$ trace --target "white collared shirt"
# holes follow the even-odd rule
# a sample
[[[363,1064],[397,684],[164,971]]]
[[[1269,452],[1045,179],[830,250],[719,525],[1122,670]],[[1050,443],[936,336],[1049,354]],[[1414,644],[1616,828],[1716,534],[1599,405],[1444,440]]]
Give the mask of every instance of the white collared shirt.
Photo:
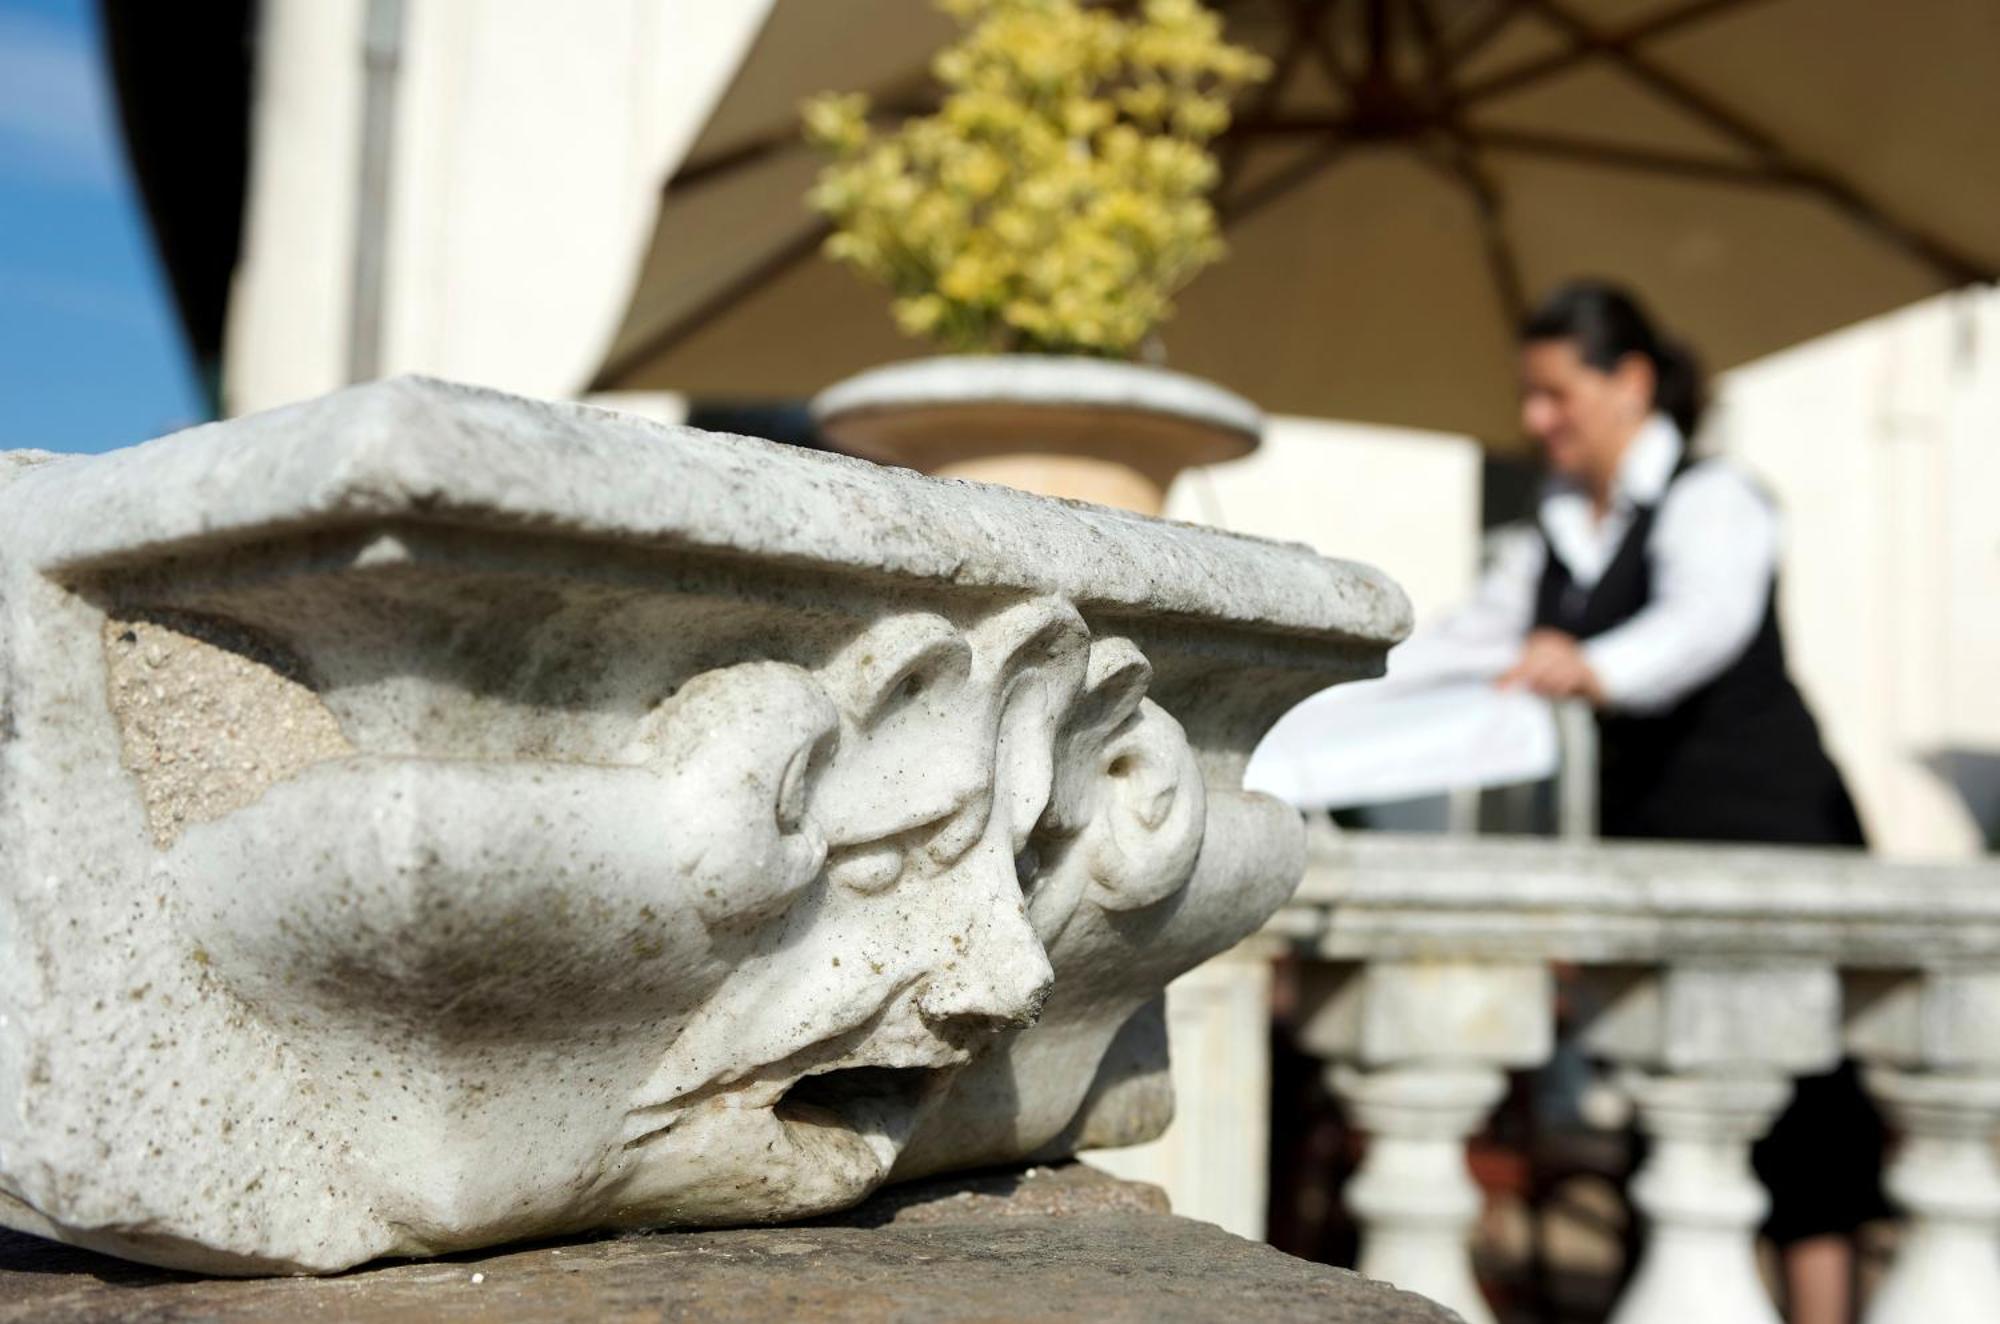
[[[1705,462],[1668,486],[1686,443],[1672,421],[1656,413],[1629,445],[1614,482],[1611,507],[1600,521],[1583,490],[1562,480],[1551,481],[1540,502],[1540,518],[1551,548],[1579,588],[1593,588],[1616,555],[1640,506],[1658,506],[1647,546],[1652,565],[1652,599],[1640,613],[1585,643],[1584,652],[1614,709],[1640,713],[1663,711],[1718,675],[1744,652],[1761,624],[1776,565],[1780,537],[1775,510],[1746,474],[1723,460]],[[1533,623],[1536,593],[1545,563],[1544,539],[1532,526],[1496,534],[1491,564],[1470,603],[1417,635],[1391,656],[1391,673],[1406,666],[1427,673],[1498,674],[1510,666]]]

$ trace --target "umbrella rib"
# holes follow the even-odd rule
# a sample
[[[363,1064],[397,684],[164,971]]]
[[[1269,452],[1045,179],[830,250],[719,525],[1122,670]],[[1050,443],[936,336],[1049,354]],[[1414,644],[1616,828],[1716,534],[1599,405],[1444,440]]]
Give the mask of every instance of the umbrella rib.
[[[1820,195],[1857,221],[1937,270],[1954,284],[1994,281],[2000,272],[1934,235],[1889,214],[1879,203],[1839,176],[1807,164],[1794,157],[1778,139],[1703,92],[1621,45],[1600,45],[1598,51],[1657,92],[1752,151],[1776,173]],[[1581,42],[1602,41],[1590,26],[1554,0],[1523,0]]]
[[[1481,128],[1471,131],[1472,140],[1483,149],[1504,151],[1730,183],[1776,188],[1799,188],[1801,180],[1770,163],[1753,165],[1654,150],[1638,146],[1505,128]]]
[[[664,186],[663,193],[680,194],[734,174],[780,153],[806,146],[802,138],[793,130],[749,142],[699,162],[692,163],[675,173]]]
[[[692,309],[647,336],[639,344],[609,360],[598,372],[590,390],[622,390],[633,376],[649,362],[665,354],[732,307],[782,277],[819,251],[832,228],[822,221],[792,237],[699,302]]]
[[[1427,0],[1406,0],[1412,19],[1412,25],[1424,54],[1428,93],[1434,105],[1445,105],[1450,101],[1449,74],[1453,60],[1442,39],[1439,26]],[[1454,122],[1451,130],[1463,139],[1462,127]]]
[[[1484,251],[1504,312],[1511,326],[1519,323],[1526,310],[1525,288],[1518,259],[1505,227],[1503,195],[1493,178],[1481,167],[1474,138],[1463,123],[1450,111],[1439,114],[1435,128],[1446,140],[1449,171],[1470,193],[1476,206]],[[1407,0],[1408,10],[1423,53],[1432,96],[1442,101],[1446,94],[1450,60],[1427,0]]]
[[[1317,61],[1329,80],[1347,96],[1351,105],[1356,95],[1357,82],[1353,74],[1342,64],[1333,31],[1323,18],[1313,32],[1313,42]]]
[[[1318,29],[1341,0],[1295,0],[1288,42],[1280,53],[1270,78],[1260,89],[1244,120],[1253,123],[1270,119],[1289,83],[1313,42]],[[1248,153],[1250,132],[1240,127],[1224,139],[1218,194],[1226,193],[1241,175]]]
[[[1449,45],[1445,54],[1448,66],[1454,68],[1462,66],[1502,33],[1522,10],[1511,0],[1491,0],[1491,5],[1477,25]]]
[[[1279,74],[1260,92],[1259,103],[1232,134],[1231,153],[1218,194],[1220,221],[1224,229],[1238,224],[1305,183],[1333,163],[1348,147],[1339,136],[1346,122],[1342,116],[1314,118],[1306,133],[1327,135],[1329,141],[1238,197],[1224,197],[1240,175],[1249,137],[1281,124],[1290,132],[1290,123],[1269,118],[1281,95]],[[1331,80],[1352,96],[1351,82],[1340,69],[1327,34],[1329,18],[1345,0],[1299,0],[1293,10],[1292,43],[1283,54],[1287,79],[1311,50]]]
[[[1496,187],[1479,169],[1468,146],[1461,143],[1452,167],[1475,200],[1485,256],[1510,327],[1521,322],[1526,310],[1525,287],[1517,255],[1505,228],[1501,199]]]
[[[1593,56],[1612,53],[1687,26],[1751,4],[1766,3],[1770,0],[1689,0],[1685,4],[1614,32],[1600,32],[1583,25],[1580,31],[1557,19],[1573,43],[1566,49],[1493,74],[1462,89],[1455,98],[1459,106],[1492,98],[1570,70]],[[1530,0],[1513,0],[1513,13],[1532,8],[1553,19],[1547,7]],[[1460,64],[1462,55],[1453,61]]]
[[[808,144],[796,126],[789,125],[784,129],[749,141],[704,159],[687,164],[669,178],[662,192],[681,194],[727,177],[789,150],[805,148]],[[898,120],[935,111],[935,102],[914,98],[890,103],[873,112],[874,117]]]
[[[1471,143],[1454,127],[1442,126],[1440,130],[1449,145],[1442,162],[1431,154],[1418,152],[1418,158],[1465,189],[1475,204],[1484,255],[1509,325],[1519,322],[1526,309],[1525,286],[1517,256],[1504,226],[1504,200],[1496,184],[1479,166]]]
[[[1219,208],[1221,224],[1226,228],[1240,224],[1256,213],[1302,185],[1331,165],[1346,152],[1350,144],[1336,139],[1327,143],[1307,156],[1291,164],[1239,197],[1224,200]]]

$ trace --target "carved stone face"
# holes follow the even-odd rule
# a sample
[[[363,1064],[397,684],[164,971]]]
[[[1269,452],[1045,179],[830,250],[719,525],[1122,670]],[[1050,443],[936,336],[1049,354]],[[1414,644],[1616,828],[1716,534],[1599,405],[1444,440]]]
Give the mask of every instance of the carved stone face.
[[[1201,785],[1178,725],[1142,700],[1149,668],[1123,640],[1097,641],[1066,601],[1031,597],[962,624],[925,612],[884,615],[810,667],[758,660],[698,672],[641,721],[618,765],[348,756],[318,763],[234,812],[188,831],[166,854],[161,871],[212,973],[340,1081],[361,1070],[410,1100],[396,1116],[419,1142],[376,1163],[377,1174],[420,1153],[444,1178],[398,1215],[410,1227],[439,1228],[522,1217],[515,1119],[529,1106],[549,1132],[535,1142],[529,1207],[590,1222],[712,1222],[797,1216],[844,1206],[882,1182],[967,1063],[1036,1019],[1055,979],[1048,948],[1082,906],[1117,911],[1155,905],[1186,884],[1203,834]],[[578,1063],[586,1086],[563,1100],[524,1099],[548,1083],[522,1059],[555,1051]]]
[[[962,631],[938,615],[914,614],[885,617],[837,652],[818,674],[840,709],[839,733],[814,781],[805,816],[829,841],[828,865],[815,893],[772,927],[729,984],[688,1023],[637,1096],[628,1130],[635,1169],[618,1194],[624,1208],[700,1210],[718,1218],[779,1212],[774,1206],[749,1206],[721,1171],[735,1163],[780,1190],[787,1214],[837,1207],[884,1180],[917,1123],[948,1082],[1000,1030],[1033,1022],[1054,974],[1031,924],[1016,863],[1049,798],[1058,730],[1083,682],[1088,634],[1072,607],[1055,600],[1032,600],[995,613]]]

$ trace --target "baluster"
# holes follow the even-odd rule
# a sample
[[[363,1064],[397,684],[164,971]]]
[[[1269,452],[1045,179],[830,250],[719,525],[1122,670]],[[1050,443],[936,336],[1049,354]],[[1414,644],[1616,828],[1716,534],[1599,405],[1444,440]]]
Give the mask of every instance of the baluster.
[[[1482,1197],[1467,1166],[1465,1144],[1505,1093],[1506,1074],[1491,1067],[1436,1065],[1365,1071],[1338,1065],[1328,1073],[1334,1089],[1348,1105],[1353,1121],[1371,1137],[1363,1162],[1345,1189],[1345,1201],[1363,1229],[1358,1271],[1438,1301],[1461,1314],[1469,1324],[1492,1324],[1493,1318],[1477,1288],[1470,1257],[1470,1235],[1482,1208]]]
[[[1749,1149],[1768,1129],[1790,1097],[1792,1076],[1826,1070],[1839,1059],[1840,984],[1830,965],[1778,960],[1754,963],[1735,960],[1623,972],[1608,968],[1594,973],[1593,1013],[1583,1035],[1590,1050],[1628,1068],[1620,1076],[1652,1148],[1631,1186],[1631,1198],[1647,1224],[1637,1272],[1612,1316],[1613,1324],[1774,1324],[1780,1319],[1757,1272],[1754,1231],[1769,1208],[1769,1197],[1750,1170]]]
[[[1360,966],[1307,966],[1304,1002],[1310,1009],[1300,1041],[1335,1065],[1327,1076],[1361,1130],[1371,1135],[1368,1151],[1345,1196],[1362,1228],[1360,1271],[1444,1303],[1474,1324],[1490,1324],[1492,1317],[1473,1279],[1469,1232],[1480,1213],[1480,1194],[1466,1165],[1466,1142],[1506,1091],[1506,1070],[1545,1063],[1554,1043],[1554,981],[1543,962],[1384,962]]]
[[[1505,1092],[1506,1070],[1545,1062],[1553,1044],[1553,988],[1548,968],[1537,962],[1381,961],[1362,966],[1306,968],[1304,1046],[1336,1064],[1327,1079],[1347,1103],[1354,1123],[1371,1137],[1366,1157],[1345,1191],[1346,1202],[1364,1230],[1359,1270],[1445,1303],[1474,1324],[1492,1321],[1473,1279],[1468,1239],[1482,1202],[1467,1166],[1464,1146]]]
[[[1875,1068],[1865,1073],[1869,1089],[1904,1136],[1899,1149],[1889,1164],[1885,1181],[1890,1196],[1910,1217],[1894,1260],[1866,1313],[1867,1324],[1987,1324],[2000,1319],[2000,1163],[1996,1163],[1992,1137],[2000,1121],[2000,1076],[1932,1073]]]
[[[1769,1198],[1750,1170],[1750,1145],[1765,1133],[1791,1095],[1787,1079],[1769,1074],[1655,1074],[1632,1072],[1622,1079],[1637,1108],[1640,1128],[1651,1140],[1651,1152],[1630,1186],[1633,1201],[1648,1223],[1637,1273],[1612,1314],[1612,1324],[1778,1324],[1779,1319],[1757,1271],[1754,1230],[1769,1208]]]

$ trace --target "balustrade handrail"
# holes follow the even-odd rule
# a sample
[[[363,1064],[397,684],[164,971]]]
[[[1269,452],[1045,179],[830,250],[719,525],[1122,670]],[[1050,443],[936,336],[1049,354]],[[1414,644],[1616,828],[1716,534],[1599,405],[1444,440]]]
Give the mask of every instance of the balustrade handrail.
[[[1970,962],[2000,964],[2000,860],[1930,863],[1885,860],[1856,850],[1677,843],[1583,843],[1531,837],[1463,837],[1338,831],[1317,825],[1310,834],[1306,877],[1292,899],[1265,931],[1319,958],[1342,960],[1442,957],[1597,962],[1714,958],[1810,958],[1843,966],[1915,968]]]

